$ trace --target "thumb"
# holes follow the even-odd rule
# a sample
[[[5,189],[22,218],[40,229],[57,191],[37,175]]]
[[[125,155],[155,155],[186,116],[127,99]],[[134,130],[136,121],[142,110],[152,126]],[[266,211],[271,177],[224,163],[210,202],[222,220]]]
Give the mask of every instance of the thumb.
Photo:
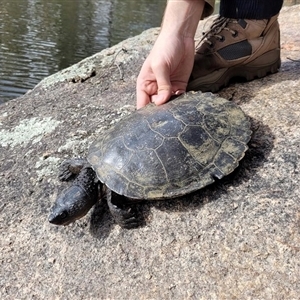
[[[170,75],[167,69],[162,67],[160,68],[159,68],[155,75],[156,75],[157,85],[158,86],[157,95],[153,95],[151,100],[157,105],[160,105],[167,102],[170,98],[172,94],[172,88],[170,80]]]
[[[158,93],[157,94],[152,96],[152,103],[153,101],[156,105],[160,105],[166,103],[170,98],[172,93],[171,92],[171,87],[169,86],[163,86],[158,89]]]

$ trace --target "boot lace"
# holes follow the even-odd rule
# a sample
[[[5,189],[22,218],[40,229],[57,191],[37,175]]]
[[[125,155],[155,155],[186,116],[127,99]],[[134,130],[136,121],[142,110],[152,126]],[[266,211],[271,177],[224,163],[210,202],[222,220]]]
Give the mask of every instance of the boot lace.
[[[233,30],[228,27],[228,23],[238,23],[238,21],[234,19],[227,18],[219,16],[213,22],[210,28],[207,32],[203,32],[203,35],[198,44],[198,46],[203,42],[207,43],[211,46],[213,46],[213,44],[211,40],[209,40],[213,37],[217,39],[217,40],[224,41],[224,36],[220,34],[222,30],[226,30],[230,32],[233,36],[237,36],[237,31]]]

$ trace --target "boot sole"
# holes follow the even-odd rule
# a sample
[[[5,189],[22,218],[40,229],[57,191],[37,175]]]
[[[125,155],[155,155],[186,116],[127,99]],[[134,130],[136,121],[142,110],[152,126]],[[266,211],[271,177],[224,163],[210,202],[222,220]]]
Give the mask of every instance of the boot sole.
[[[189,82],[187,87],[187,91],[196,90],[200,90],[203,92],[217,92],[222,88],[228,86],[230,82],[233,78],[244,78],[247,82],[255,79],[264,77],[269,74],[273,74],[277,72],[280,67],[281,63],[280,56],[280,49],[275,49],[265,53],[249,63],[244,65],[240,65],[228,68],[219,69],[204,77],[199,78]]]

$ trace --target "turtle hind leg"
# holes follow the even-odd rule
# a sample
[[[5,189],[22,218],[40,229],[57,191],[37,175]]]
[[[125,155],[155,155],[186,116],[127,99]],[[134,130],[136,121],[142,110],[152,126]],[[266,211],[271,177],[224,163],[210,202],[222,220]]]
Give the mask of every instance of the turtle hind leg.
[[[80,172],[85,166],[89,165],[86,159],[82,158],[75,158],[66,160],[60,165],[59,170],[59,175],[58,173],[59,180],[63,181],[67,181],[73,178],[80,173]]]
[[[126,206],[126,197],[115,193],[107,188],[107,201],[109,209],[113,217],[117,224],[118,224],[123,228],[129,229],[134,228],[136,228],[142,225],[142,221],[139,217],[135,208],[128,205],[128,203]]]

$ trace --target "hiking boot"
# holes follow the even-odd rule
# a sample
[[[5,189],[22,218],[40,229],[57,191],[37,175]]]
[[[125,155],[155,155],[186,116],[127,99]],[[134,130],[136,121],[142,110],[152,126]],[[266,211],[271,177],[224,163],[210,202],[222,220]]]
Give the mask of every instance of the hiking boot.
[[[268,74],[277,72],[280,67],[280,36],[278,20],[278,14],[270,19],[259,20],[241,19],[231,19],[222,17],[218,17],[213,23],[209,31],[205,33],[200,42],[200,46],[196,51],[194,65],[188,85],[186,90],[196,90],[216,92],[222,87],[227,86],[230,80],[237,77],[241,77],[249,81],[255,78],[262,78]]]

